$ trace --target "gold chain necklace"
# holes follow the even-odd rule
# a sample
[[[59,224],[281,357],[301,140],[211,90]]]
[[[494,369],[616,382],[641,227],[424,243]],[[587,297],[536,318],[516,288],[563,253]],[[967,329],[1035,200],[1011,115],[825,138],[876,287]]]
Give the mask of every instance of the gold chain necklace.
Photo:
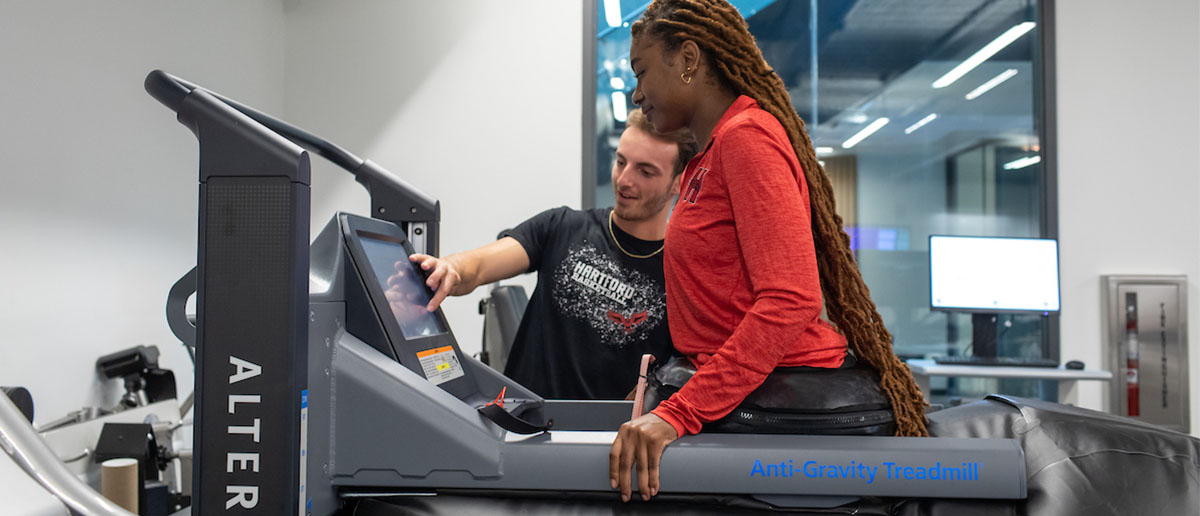
[[[624,249],[619,242],[613,230],[613,220],[615,212],[615,207],[610,213],[608,224],[608,228],[611,236],[618,249],[622,251],[626,255],[633,258],[643,259],[652,257],[663,251],[666,243],[657,250],[651,253],[643,255],[639,255],[631,253]]]

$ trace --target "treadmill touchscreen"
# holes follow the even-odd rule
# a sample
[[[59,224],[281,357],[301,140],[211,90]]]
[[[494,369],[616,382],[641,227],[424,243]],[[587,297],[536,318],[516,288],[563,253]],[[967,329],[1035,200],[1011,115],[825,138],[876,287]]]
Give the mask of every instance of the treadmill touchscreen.
[[[435,313],[425,310],[430,298],[423,281],[423,277],[408,258],[408,253],[402,244],[378,235],[366,233],[359,231],[358,236],[370,264],[405,339],[411,339],[442,334],[447,332]]]

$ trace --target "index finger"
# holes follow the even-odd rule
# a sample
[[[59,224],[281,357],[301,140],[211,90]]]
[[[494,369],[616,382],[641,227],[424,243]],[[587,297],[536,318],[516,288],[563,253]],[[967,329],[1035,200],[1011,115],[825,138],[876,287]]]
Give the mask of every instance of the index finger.
[[[626,434],[626,438],[631,441],[622,448],[619,458],[618,469],[618,488],[621,495],[622,501],[627,502],[631,499],[632,487],[632,470],[635,464],[635,453],[641,445],[640,440],[632,430]]]
[[[426,307],[427,311],[432,312],[436,310],[449,294],[451,289],[444,286],[437,290],[429,303]]]
[[[619,471],[619,460],[622,448],[624,444],[620,433],[619,432],[610,449],[609,460],[609,470],[610,484],[611,488],[616,489],[618,485]]]

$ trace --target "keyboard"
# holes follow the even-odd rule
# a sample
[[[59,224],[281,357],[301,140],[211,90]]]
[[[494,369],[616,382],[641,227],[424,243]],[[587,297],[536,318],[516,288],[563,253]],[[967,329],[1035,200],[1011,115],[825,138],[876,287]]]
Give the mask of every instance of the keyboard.
[[[1015,367],[1031,367],[1054,368],[1058,367],[1058,362],[1052,359],[1045,358],[1025,357],[998,357],[976,356],[942,356],[933,358],[937,364],[944,365],[996,366]]]

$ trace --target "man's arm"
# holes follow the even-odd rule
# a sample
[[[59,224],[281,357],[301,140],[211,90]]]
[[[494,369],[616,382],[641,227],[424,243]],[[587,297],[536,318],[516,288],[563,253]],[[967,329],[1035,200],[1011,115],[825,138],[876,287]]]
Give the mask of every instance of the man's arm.
[[[468,294],[481,285],[513,277],[526,271],[530,265],[530,259],[524,247],[513,237],[505,237],[479,248],[451,255],[440,259],[435,257],[423,254],[414,254],[409,257],[412,262],[419,263],[423,270],[432,271],[426,281],[427,285],[434,290],[435,294],[426,308],[430,311],[434,311],[448,295],[460,296]]]

